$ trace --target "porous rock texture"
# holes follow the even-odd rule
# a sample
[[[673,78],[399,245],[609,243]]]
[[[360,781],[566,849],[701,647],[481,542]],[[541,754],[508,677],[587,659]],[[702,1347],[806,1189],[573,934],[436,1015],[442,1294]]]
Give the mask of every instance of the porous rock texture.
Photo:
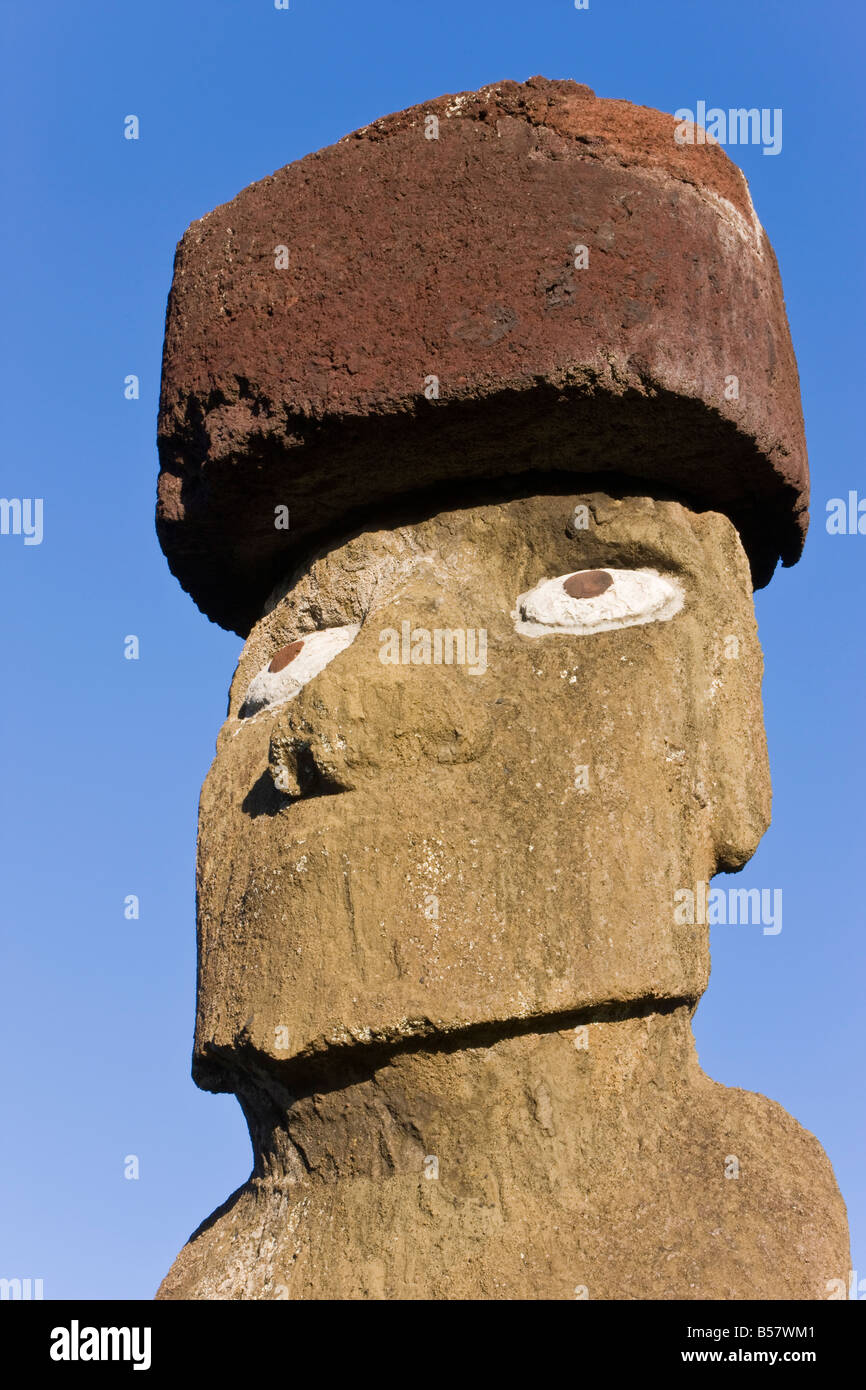
[[[821,1299],[849,1270],[845,1208],[820,1145],[772,1101],[715,1084],[698,1067],[690,1020],[709,978],[708,925],[682,912],[682,897],[747,864],[770,820],[770,791],[752,587],[798,557],[807,521],[807,466],[797,376],[775,259],[740,173],[716,145],[676,143],[674,117],[596,96],[575,83],[534,78],[430,102],[373,124],[255,184],[190,227],[179,246],[167,315],[160,417],[159,536],[173,571],[207,615],[247,637],[201,800],[197,875],[198,983],[193,1073],[201,1088],[237,1094],[253,1140],[253,1175],[183,1248],[157,1296],[176,1299],[483,1298]]]
[[[201,1085],[233,1089],[238,1047],[278,1061],[346,1047],[567,1012],[604,1002],[699,998],[708,981],[707,927],[674,923],[674,892],[748,860],[769,821],[769,779],[760,701],[762,663],[742,546],[731,523],[718,513],[693,514],[677,503],[587,494],[524,499],[448,512],[397,530],[366,531],[314,561],[254,629],[242,653],[200,810],[198,890],[200,953],[195,1073]],[[515,632],[515,600],[538,581],[601,564],[620,569],[656,568],[685,586],[686,604],[674,620],[592,635],[525,637]],[[293,699],[248,718],[239,718],[249,682],[291,638],[348,624],[361,624],[356,639]],[[474,677],[466,664],[384,664],[381,633],[410,630],[486,630],[487,670]],[[572,529],[576,505],[586,506],[591,526]],[[727,635],[739,636],[739,659],[724,658]]]
[[[250,1078],[241,1100],[252,1120],[257,1159],[253,1176],[193,1235],[161,1287],[162,1298],[251,1299],[826,1299],[829,1279],[848,1278],[846,1216],[828,1160],[817,1142],[777,1105],[761,1096],[722,1087],[702,1074],[695,1055],[688,1006],[619,1017],[610,1009],[554,1027],[367,1057],[344,1069],[337,1089],[327,1075],[299,1072]]]
[[[272,584],[319,541],[424,489],[450,506],[472,480],[581,473],[643,480],[644,490],[672,489],[691,505],[725,512],[738,526],[756,585],[799,555],[807,517],[807,464],[797,373],[774,253],[752,207],[745,179],[717,144],[676,144],[674,117],[622,101],[602,100],[576,82],[535,78],[439,99],[383,119],[264,178],[191,225],[178,247],[167,316],[159,424],[159,535],[173,572],[210,618],[247,635]],[[289,509],[288,529],[275,527],[276,508]]]
[[[848,1268],[845,1208],[819,1143],[770,1100],[714,1084],[698,1068],[690,1017],[709,977],[707,927],[676,922],[676,892],[747,862],[769,820],[769,783],[760,706],[761,667],[746,557],[729,518],[646,496],[590,494],[506,498],[435,514],[402,527],[363,531],[324,551],[277,589],[243,650],[201,806],[198,879],[199,973],[194,1073],[201,1087],[238,1094],[256,1154],[252,1178],[192,1236],[159,1290],[162,1298],[253,1299],[390,1298],[819,1298]],[[525,636],[516,629],[516,598],[545,578],[597,570],[655,572],[682,589],[684,604],[673,618],[586,635]],[[247,686],[289,644],[352,623],[359,635],[291,700],[242,716]],[[486,668],[381,661],[382,637],[408,621],[412,632],[485,628]]]

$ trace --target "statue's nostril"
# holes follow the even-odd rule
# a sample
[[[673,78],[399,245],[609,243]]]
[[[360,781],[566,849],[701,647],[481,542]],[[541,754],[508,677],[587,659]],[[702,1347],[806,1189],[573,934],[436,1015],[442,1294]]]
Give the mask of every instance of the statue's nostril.
[[[581,599],[597,597],[606,591],[613,583],[612,577],[606,572],[602,570],[594,570],[579,573],[572,575],[563,581],[563,590],[572,598]]]
[[[304,643],[302,639],[298,639],[281,648],[273,657],[268,667],[269,672],[276,674],[285,668],[302,650]]]
[[[310,739],[289,735],[274,735],[270,741],[269,764],[274,785],[278,791],[295,799],[331,795],[354,789],[343,767],[334,765],[332,758],[326,755],[319,739]]]
[[[289,743],[272,739],[269,752],[269,766],[274,785],[278,791],[293,798],[299,798],[304,794],[299,774],[297,750]]]

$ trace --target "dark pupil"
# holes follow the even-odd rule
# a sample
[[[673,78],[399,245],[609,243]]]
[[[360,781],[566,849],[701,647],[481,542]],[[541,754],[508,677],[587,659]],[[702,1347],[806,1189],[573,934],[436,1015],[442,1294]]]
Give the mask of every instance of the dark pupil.
[[[285,646],[274,655],[267,669],[272,673],[277,673],[284,669],[301,651],[304,644],[303,640],[299,639]]]
[[[604,571],[594,570],[575,574],[563,581],[563,588],[569,596],[578,599],[592,598],[598,596],[604,592],[612,585],[613,581],[610,575]]]

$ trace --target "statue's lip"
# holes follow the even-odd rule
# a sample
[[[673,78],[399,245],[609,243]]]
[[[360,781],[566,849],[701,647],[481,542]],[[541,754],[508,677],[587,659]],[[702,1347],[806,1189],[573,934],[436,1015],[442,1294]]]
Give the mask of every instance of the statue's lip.
[[[451,1024],[422,1015],[403,1018],[386,1027],[332,1026],[287,1058],[262,1051],[253,1043],[251,1030],[254,1020],[248,1020],[230,1049],[196,1042],[193,1066],[194,1080],[206,1090],[232,1090],[225,1082],[236,1067],[241,1075],[248,1074],[251,1066],[278,1067],[281,1072],[299,1073],[314,1084],[317,1073],[328,1073],[335,1063],[380,1065],[399,1053],[491,1045],[499,1040],[536,1033],[567,1031],[596,1023],[614,1022],[672,1013],[681,1008],[693,1009],[701,995],[668,995],[644,994],[625,1000],[610,999],[555,1011],[540,1011],[520,1016],[503,1015],[473,1022],[462,1019]],[[330,1085],[341,1086],[344,1080],[330,1075]]]

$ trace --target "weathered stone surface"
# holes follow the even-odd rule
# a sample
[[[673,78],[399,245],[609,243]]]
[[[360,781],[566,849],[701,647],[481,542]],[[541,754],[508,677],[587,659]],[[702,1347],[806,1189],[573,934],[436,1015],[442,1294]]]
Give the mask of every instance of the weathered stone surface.
[[[718,146],[675,144],[673,117],[623,102],[599,100],[585,86],[536,78],[436,100],[380,121],[263,179],[189,227],[178,249],[167,319],[160,417],[159,535],[173,571],[209,617],[247,634],[271,585],[317,541],[391,505],[424,491],[452,506],[472,481],[518,476],[532,493],[551,475],[581,473],[603,487],[622,477],[729,515],[740,531],[757,585],[798,556],[806,523],[807,466],[797,377],[775,258],[752,207],[744,178]],[[274,529],[275,507],[289,507],[290,530]],[[439,119],[439,139],[425,139],[426,116]],[[575,268],[575,247],[588,247],[588,268]],[[274,268],[279,246],[288,248],[288,269]],[[735,375],[739,398],[727,398]]]
[[[252,1178],[194,1234],[162,1285],[159,1297],[173,1299],[461,1298],[466,1299],[823,1299],[833,1278],[847,1281],[849,1264],[845,1211],[829,1162],[817,1142],[773,1101],[716,1084],[700,1072],[686,1006],[635,1017],[605,1017],[504,1037],[477,1037],[383,1056],[373,1051],[344,1069],[338,1090],[320,1073],[288,1067],[282,1078],[252,1066],[241,1087],[258,1157]]]
[[[194,1075],[200,1087],[239,1096],[256,1156],[252,1178],[194,1234],[162,1285],[161,1298],[602,1298],[821,1298],[849,1267],[844,1205],[819,1144],[770,1100],[717,1086],[699,1071],[689,1021],[709,972],[707,927],[677,914],[680,893],[747,862],[769,821],[769,785],[760,704],[761,663],[745,552],[728,517],[655,498],[594,493],[513,498],[435,514],[399,528],[363,532],[327,550],[277,588],[243,650],[201,806],[198,879],[199,969]],[[300,640],[314,676],[247,716],[248,692],[279,653]],[[548,631],[529,636],[519,600],[550,579],[556,596]],[[426,662],[435,631],[464,632],[464,661]],[[567,631],[568,605],[579,615],[603,611],[615,627]],[[342,634],[323,667],[316,647]],[[656,603],[657,591],[677,594],[676,606]]]
[[[819,1144],[773,1102],[714,1084],[698,1068],[690,1017],[709,977],[708,927],[681,900],[748,862],[769,822],[770,796],[752,586],[797,557],[805,526],[807,471],[796,373],[775,261],[740,174],[717,146],[675,144],[673,117],[596,97],[577,84],[534,79],[443,99],[385,119],[263,181],[190,227],[179,249],[168,313],[160,420],[159,534],[174,571],[208,615],[248,635],[201,802],[198,866],[198,994],[193,1072],[200,1087],[238,1095],[256,1154],[253,1176],[190,1240],[159,1290],[162,1298],[821,1298],[849,1269],[844,1205]],[[275,528],[275,509],[290,510],[290,531]]]
[[[373,1039],[389,1042],[486,1024],[547,1017],[606,1002],[700,997],[708,977],[707,926],[676,925],[674,893],[748,860],[769,821],[769,783],[760,701],[761,663],[745,555],[732,524],[718,513],[692,514],[676,503],[584,495],[527,499],[445,513],[394,531],[366,532],[318,559],[254,629],[241,655],[216,758],[201,795],[198,887],[200,956],[195,1074],[200,1085],[234,1090],[239,1054],[279,1062]],[[515,633],[515,600],[539,580],[603,566],[615,572],[654,568],[683,584],[686,603],[674,619],[584,636],[552,634],[529,638]],[[248,686],[286,642],[359,623],[356,639],[293,699],[242,719]],[[382,663],[383,633],[399,633],[485,630],[486,666]],[[738,660],[723,655],[727,634],[740,638]],[[586,506],[587,530],[571,526],[576,505]]]

